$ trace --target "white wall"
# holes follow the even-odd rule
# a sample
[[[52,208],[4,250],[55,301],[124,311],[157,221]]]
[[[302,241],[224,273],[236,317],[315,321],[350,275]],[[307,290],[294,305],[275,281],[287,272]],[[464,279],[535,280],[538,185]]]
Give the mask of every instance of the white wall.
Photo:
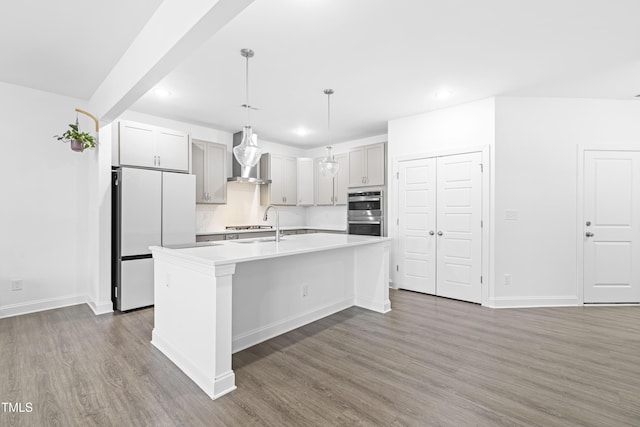
[[[519,98],[501,97],[496,99],[495,202],[495,287],[494,304],[498,306],[539,305],[569,305],[577,303],[577,259],[577,144],[604,147],[618,143],[640,145],[640,102],[633,100],[628,101],[550,98]],[[515,221],[503,220],[506,209],[518,211],[519,219]],[[512,285],[504,286],[504,274],[512,274]]]
[[[388,203],[389,221],[388,232],[389,236],[397,240],[397,227],[395,226],[397,218],[397,181],[395,177],[395,168],[399,159],[414,157],[425,154],[436,155],[450,150],[488,146],[492,158],[495,138],[495,100],[491,98],[441,110],[389,121],[388,148]],[[394,243],[391,252],[391,270],[392,281],[395,280],[396,247]],[[483,195],[483,202],[493,206],[490,189],[489,195]],[[490,183],[494,182],[493,177],[489,176]],[[488,163],[492,164],[494,160],[490,158]],[[487,163],[487,158],[482,160]]]
[[[0,83],[0,116],[2,120],[3,140],[0,144],[0,156],[3,160],[0,170],[1,195],[0,212],[0,317],[83,302],[87,299],[87,285],[91,277],[90,254],[94,243],[90,239],[90,216],[95,213],[89,202],[90,189],[96,184],[97,150],[89,150],[82,153],[71,152],[68,144],[56,141],[52,136],[64,132],[76,117],[75,108],[86,109],[86,102],[79,100],[8,84]],[[93,122],[80,115],[81,130],[93,132]],[[12,279],[23,279],[23,291],[10,291]]]

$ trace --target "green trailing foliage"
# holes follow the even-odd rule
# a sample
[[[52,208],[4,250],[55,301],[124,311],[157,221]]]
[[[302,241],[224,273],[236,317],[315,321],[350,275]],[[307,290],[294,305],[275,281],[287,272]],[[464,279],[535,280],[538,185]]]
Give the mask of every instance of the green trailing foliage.
[[[67,142],[74,140],[79,141],[83,143],[84,149],[91,148],[95,148],[96,143],[95,141],[95,137],[90,134],[86,132],[80,132],[77,124],[69,124],[70,129],[61,135],[56,135],[53,137],[60,141]]]

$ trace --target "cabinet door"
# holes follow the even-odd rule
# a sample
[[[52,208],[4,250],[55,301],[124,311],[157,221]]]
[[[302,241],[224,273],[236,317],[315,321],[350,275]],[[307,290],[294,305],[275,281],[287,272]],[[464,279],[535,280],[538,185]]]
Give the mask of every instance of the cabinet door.
[[[222,204],[226,203],[226,193],[227,183],[226,162],[227,152],[225,144],[207,143],[206,163],[207,169],[207,181],[206,189],[208,197],[207,203],[215,203]]]
[[[296,158],[290,157],[284,157],[282,167],[283,165],[282,176],[283,182],[282,184],[284,200],[285,205],[297,205],[297,163]]]
[[[350,175],[350,166],[349,155],[345,153],[345,154],[336,155],[335,158],[339,165],[338,173],[334,179],[335,184],[334,195],[334,201],[336,205],[346,205],[348,197],[348,179]]]
[[[282,177],[283,169],[283,164],[284,160],[283,157],[276,155],[270,155],[270,178],[273,182],[269,184],[270,188],[271,198],[270,203],[276,205],[280,205],[284,204],[284,198],[283,175]]]
[[[157,129],[156,134],[156,144],[157,166],[163,169],[186,171],[188,170],[188,136],[180,132],[163,129]]]
[[[131,122],[124,121],[119,123],[119,154],[120,164],[126,166],[156,167],[154,151],[154,132],[153,127]]]
[[[348,187],[356,187],[365,185],[364,179],[365,175],[364,166],[364,149],[358,149],[349,152],[348,157]]]
[[[385,182],[385,147],[384,142],[380,144],[376,144],[364,147],[364,159],[366,171],[364,178],[364,185],[371,186],[382,186]]]
[[[311,158],[297,158],[298,166],[297,195],[297,205],[304,206],[313,205],[314,201],[314,160]]]
[[[195,176],[190,174],[167,172],[162,172],[162,245],[195,243],[195,224],[196,220],[195,207]]]
[[[160,171],[131,168],[123,168],[120,182],[121,194],[121,256],[130,256],[150,254],[149,246],[159,246],[163,243],[161,239],[162,221],[162,176]]]
[[[117,309],[122,311],[149,306],[154,304],[154,267],[152,258],[128,260],[122,262],[121,267],[121,282],[119,288]]]
[[[327,176],[323,175],[320,171],[320,167],[319,163],[321,162],[323,158],[316,158],[314,162],[314,174],[316,178],[315,193],[315,201],[317,206],[326,205],[333,205],[334,183],[334,178]]]
[[[201,141],[192,141],[192,173],[196,178],[196,203],[206,203],[208,200],[206,187],[205,183],[207,178],[206,175],[206,163],[207,156],[206,147],[206,143]]]

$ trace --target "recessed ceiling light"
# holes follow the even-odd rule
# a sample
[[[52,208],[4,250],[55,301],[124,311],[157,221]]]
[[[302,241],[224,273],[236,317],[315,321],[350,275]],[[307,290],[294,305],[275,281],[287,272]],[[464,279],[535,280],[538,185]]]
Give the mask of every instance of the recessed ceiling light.
[[[170,95],[170,93],[168,90],[161,88],[157,88],[153,90],[155,94],[160,97],[166,97]]]
[[[301,127],[299,127],[294,131],[298,136],[303,137],[309,134],[309,130],[305,128]]]
[[[441,90],[435,93],[435,97],[440,100],[444,100],[449,98],[454,94],[450,91],[446,90]]]

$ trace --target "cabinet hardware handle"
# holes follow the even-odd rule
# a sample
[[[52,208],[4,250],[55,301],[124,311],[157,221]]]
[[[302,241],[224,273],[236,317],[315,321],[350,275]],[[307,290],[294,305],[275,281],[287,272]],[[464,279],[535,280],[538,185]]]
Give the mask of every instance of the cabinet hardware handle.
[[[435,233],[433,230],[430,230],[429,233],[429,235],[433,236]]]
[[[590,232],[586,232],[586,237],[593,237],[594,235],[594,233]]]
[[[437,235],[438,233],[438,236],[442,236],[443,234],[443,232],[442,231],[438,231]]]

